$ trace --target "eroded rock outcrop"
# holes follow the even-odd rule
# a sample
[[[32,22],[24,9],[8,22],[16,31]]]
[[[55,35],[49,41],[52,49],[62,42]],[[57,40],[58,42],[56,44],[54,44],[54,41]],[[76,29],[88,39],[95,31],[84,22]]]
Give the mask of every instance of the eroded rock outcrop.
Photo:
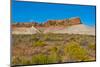
[[[44,26],[48,27],[51,26],[69,26],[74,25],[81,24],[81,22],[80,18],[75,17],[75,18],[68,19],[60,20],[48,20],[48,21],[44,23]]]
[[[29,22],[19,23],[21,22],[13,24],[12,23],[12,27],[33,27],[31,26],[40,27],[44,27],[57,26],[69,26],[74,25],[81,24],[81,19],[77,17],[68,19],[58,20],[48,20],[48,21],[41,24],[40,24],[36,22]]]

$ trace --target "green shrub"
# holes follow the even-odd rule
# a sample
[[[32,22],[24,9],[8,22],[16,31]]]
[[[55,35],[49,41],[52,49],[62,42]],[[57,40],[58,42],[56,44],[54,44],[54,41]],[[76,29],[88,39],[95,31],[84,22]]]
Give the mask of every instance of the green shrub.
[[[85,61],[89,60],[89,57],[87,51],[78,44],[79,43],[73,42],[71,42],[68,44],[67,45],[64,49],[64,53],[69,55],[70,58],[78,61]]]
[[[52,54],[48,55],[48,63],[59,63],[61,60],[61,58],[58,53],[50,53]]]
[[[48,59],[49,63],[56,63],[61,61],[61,56],[60,58],[59,50],[57,46],[53,46],[50,50],[50,55],[48,55]]]
[[[47,56],[43,54],[38,54],[32,57],[32,64],[44,64],[48,63],[47,58]]]
[[[49,40],[49,34],[45,34],[44,36],[44,40]]]
[[[41,47],[47,45],[42,41],[36,41],[33,45],[33,46],[38,47],[38,46]]]
[[[40,38],[36,37],[35,33],[33,36],[32,34],[32,38],[34,41],[38,41],[39,39]]]
[[[90,44],[89,43],[88,48],[92,50],[96,50],[96,46],[94,44]]]
[[[40,54],[42,53],[35,55],[32,57],[32,64],[45,64],[52,63],[56,63],[60,61],[60,58],[57,53],[51,53],[50,55]]]
[[[58,50],[57,46],[55,46],[51,48],[50,51],[53,52],[58,52]]]

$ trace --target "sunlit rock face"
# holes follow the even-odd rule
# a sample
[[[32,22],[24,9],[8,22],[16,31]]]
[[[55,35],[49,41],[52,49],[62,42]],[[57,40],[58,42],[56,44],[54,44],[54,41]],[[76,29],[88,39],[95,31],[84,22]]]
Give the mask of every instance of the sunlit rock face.
[[[43,24],[45,25],[44,26],[48,27],[51,26],[69,26],[74,25],[81,24],[81,22],[80,18],[76,17],[73,18],[61,20],[49,20]]]

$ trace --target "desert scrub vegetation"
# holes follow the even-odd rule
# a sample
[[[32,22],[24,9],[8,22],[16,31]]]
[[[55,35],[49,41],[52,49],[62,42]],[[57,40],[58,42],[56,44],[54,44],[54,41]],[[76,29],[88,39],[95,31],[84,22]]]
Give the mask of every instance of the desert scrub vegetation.
[[[41,34],[25,35],[12,35],[12,46],[13,50],[12,55],[12,62],[14,65],[21,64],[39,64],[56,63],[71,62],[80,61],[90,61],[95,60],[95,51],[96,47],[95,40],[95,36],[87,35],[79,35],[75,34],[77,35],[71,34],[54,34],[51,33],[47,34]]]
[[[61,57],[59,51],[60,50],[58,46],[53,46],[50,50],[50,54],[48,56],[50,62],[51,60],[51,63],[57,63],[61,62]]]
[[[37,41],[33,44],[33,47],[41,47],[46,46],[46,43],[43,41],[39,41],[41,40]]]
[[[49,62],[46,60],[48,60],[46,55],[44,54],[40,54],[42,53],[32,56],[32,64],[45,64]]]
[[[51,53],[52,54],[48,55],[48,59],[49,63],[60,63],[61,62],[61,58],[58,53],[53,53],[55,52]]]
[[[26,60],[26,57],[22,56],[18,57],[14,57],[12,60],[12,63],[15,64],[19,65],[26,64],[30,64],[32,62],[27,58]]]
[[[75,42],[71,42],[66,45],[68,46],[65,46],[64,51],[65,54],[69,56],[68,57],[70,58],[70,61],[88,61],[89,59],[88,52],[77,43]]]
[[[32,56],[32,62],[30,63],[35,64],[44,64],[51,63],[55,63],[59,62],[60,58],[56,53],[53,53],[49,55],[43,54],[42,53]]]
[[[88,49],[95,50],[96,50],[96,45],[94,44],[89,44],[88,47]]]

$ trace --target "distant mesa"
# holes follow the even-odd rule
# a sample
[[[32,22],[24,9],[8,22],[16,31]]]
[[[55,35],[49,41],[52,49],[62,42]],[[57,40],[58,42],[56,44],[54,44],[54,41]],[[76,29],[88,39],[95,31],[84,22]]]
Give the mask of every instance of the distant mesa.
[[[59,20],[48,20],[45,24],[44,22],[44,26],[48,26],[46,27],[51,26],[69,26],[74,25],[81,24],[81,22],[80,18],[75,18],[77,17],[69,19]]]
[[[73,17],[75,18],[71,18],[62,20],[48,20],[48,21],[41,24],[40,24],[36,22],[33,22],[29,23],[31,22],[20,23],[12,24],[12,34],[31,34],[44,33],[44,34],[47,33],[56,33],[63,34],[61,33],[75,34],[82,34],[91,35],[95,35],[95,27],[90,27],[83,24],[82,23],[80,18],[78,17]]]
[[[69,26],[74,25],[81,24],[81,22],[80,18],[76,17],[74,18],[67,19],[61,20],[48,20],[48,21],[41,24],[40,24],[36,22],[22,22],[24,23],[20,22],[22,23],[19,22],[15,24],[12,24],[12,27],[33,27],[31,26],[38,27],[44,27],[57,26]]]

